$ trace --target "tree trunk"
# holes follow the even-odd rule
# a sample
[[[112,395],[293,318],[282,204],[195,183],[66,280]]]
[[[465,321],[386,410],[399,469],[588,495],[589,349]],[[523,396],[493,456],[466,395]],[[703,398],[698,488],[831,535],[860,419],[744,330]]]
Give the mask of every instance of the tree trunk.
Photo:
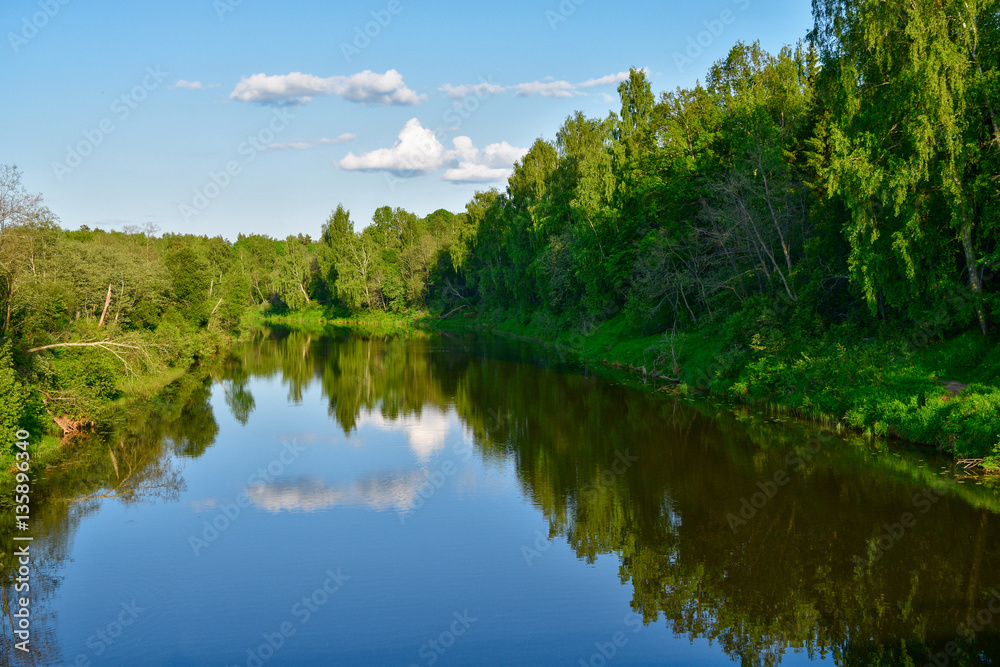
[[[106,299],[102,313],[99,323],[100,328],[105,326],[106,316],[111,302],[112,286],[113,285],[109,284]]]
[[[976,259],[974,247],[972,241],[972,224],[967,213],[963,211],[961,230],[961,240],[968,270],[970,285],[974,293],[976,314],[983,335],[987,336],[987,320],[982,301],[982,285],[976,265]]]

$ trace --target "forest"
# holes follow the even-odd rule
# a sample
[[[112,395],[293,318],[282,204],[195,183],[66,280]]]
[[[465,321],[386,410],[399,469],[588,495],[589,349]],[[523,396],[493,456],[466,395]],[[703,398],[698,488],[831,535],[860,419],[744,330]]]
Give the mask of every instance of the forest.
[[[503,187],[478,192],[459,214],[439,210],[424,216],[383,205],[363,227],[338,205],[318,235],[214,237],[161,233],[152,225],[113,231],[63,228],[39,195],[27,191],[16,166],[0,167],[0,449],[10,450],[17,428],[52,436],[86,427],[107,405],[152,391],[168,377],[216,354],[260,318],[294,315],[328,319],[387,314],[494,329],[564,344],[590,360],[627,365],[684,389],[701,389],[866,431],[929,443],[993,469],[1000,468],[1000,347],[996,342],[1000,309],[1000,126],[1000,5],[980,0],[905,3],[814,0],[815,26],[805,39],[774,54],[740,42],[694,86],[654,94],[644,70],[634,69],[619,87],[620,111],[599,119],[575,113],[549,139],[536,140]]]

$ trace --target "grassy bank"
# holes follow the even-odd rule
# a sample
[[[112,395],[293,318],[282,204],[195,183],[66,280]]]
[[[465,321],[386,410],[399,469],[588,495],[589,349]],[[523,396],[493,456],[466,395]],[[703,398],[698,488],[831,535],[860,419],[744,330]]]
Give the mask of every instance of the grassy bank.
[[[848,427],[872,436],[893,437],[942,449],[958,459],[982,459],[982,470],[1000,472],[1000,345],[972,330],[936,340],[924,331],[879,330],[863,331],[848,325],[824,329],[817,327],[789,335],[790,328],[756,326],[754,322],[733,321],[693,331],[637,337],[624,317],[617,317],[583,333],[538,316],[528,319],[495,314],[491,316],[463,317],[433,323],[438,327],[483,329],[571,349],[585,361],[622,368],[672,383],[677,391],[700,390],[805,418]]]

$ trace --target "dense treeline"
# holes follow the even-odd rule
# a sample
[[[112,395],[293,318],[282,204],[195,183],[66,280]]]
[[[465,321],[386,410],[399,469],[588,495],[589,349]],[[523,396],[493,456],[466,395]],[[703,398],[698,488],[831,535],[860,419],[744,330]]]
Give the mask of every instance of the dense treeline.
[[[468,209],[475,241],[460,267],[468,293],[494,308],[543,311],[581,325],[624,312],[636,328],[654,331],[724,320],[781,301],[810,320],[816,314],[826,323],[875,319],[913,324],[936,317],[942,302],[949,303],[946,326],[960,328],[976,321],[984,330],[997,310],[997,135],[989,102],[997,98],[996,7],[990,15],[968,17],[969,31],[979,29],[978,53],[962,17],[947,18],[937,3],[903,16],[879,2],[872,15],[832,15],[816,31],[809,47],[787,48],[775,56],[741,43],[710,70],[704,84],[662,95],[656,103],[641,71],[620,86],[622,111],[604,120],[576,115],[565,121],[554,142],[538,140],[517,167],[505,191],[478,194]],[[909,36],[927,21],[943,22],[933,42],[915,45]],[[955,62],[929,62],[945,41]],[[867,45],[880,37],[884,42],[870,53]]]
[[[504,189],[478,192],[459,215],[440,210],[425,217],[384,205],[361,230],[340,205],[324,224],[319,238],[242,236],[235,241],[134,229],[62,231],[39,197],[25,192],[15,167],[0,172],[0,387],[4,433],[45,411],[77,421],[126,391],[144,372],[196,361],[233,330],[250,307],[269,314],[300,310],[476,312],[482,320],[519,325],[548,338],[613,331],[616,337],[651,338],[645,362],[686,383],[782,403],[881,432],[897,432],[920,439],[940,439],[942,409],[964,423],[969,412],[1000,408],[1000,389],[975,384],[1000,364],[992,338],[1000,308],[1000,220],[996,203],[1000,170],[1000,11],[996,2],[814,0],[815,26],[805,42],[769,55],[756,44],[739,43],[693,87],[654,95],[644,73],[635,69],[619,87],[621,110],[605,118],[569,117],[551,141],[539,139],[516,165]],[[857,360],[909,369],[926,343],[965,335],[946,364],[887,378]],[[977,399],[956,408],[936,386],[942,373],[961,372]],[[948,432],[980,453],[994,443],[991,423]],[[845,397],[837,385],[873,389],[864,396]]]

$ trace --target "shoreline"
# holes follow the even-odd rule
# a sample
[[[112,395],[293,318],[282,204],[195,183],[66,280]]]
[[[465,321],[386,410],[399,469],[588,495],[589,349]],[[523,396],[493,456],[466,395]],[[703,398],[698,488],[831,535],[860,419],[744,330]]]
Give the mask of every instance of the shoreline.
[[[887,441],[896,441],[945,454],[972,474],[993,475],[1000,471],[990,459],[990,453],[970,451],[974,443],[962,440],[961,429],[967,425],[969,412],[982,419],[988,419],[977,403],[993,387],[968,383],[956,391],[940,381],[927,379],[923,385],[899,392],[892,382],[886,382],[887,389],[880,391],[876,385],[867,386],[865,395],[858,394],[861,386],[832,382],[819,393],[838,396],[839,401],[827,401],[826,410],[809,400],[809,388],[796,385],[794,376],[789,376],[771,396],[761,396],[759,388],[744,380],[754,364],[784,364],[783,355],[766,353],[748,363],[729,368],[730,378],[719,385],[720,361],[710,355],[701,359],[692,354],[679,365],[676,356],[668,360],[649,351],[663,336],[636,337],[623,334],[606,321],[587,335],[558,330],[547,335],[531,324],[511,325],[510,320],[498,321],[487,316],[438,318],[426,312],[378,317],[322,317],[317,310],[311,312],[261,318],[260,324],[352,327],[361,326],[384,327],[391,330],[460,331],[484,332],[574,354],[583,364],[626,373],[642,381],[655,383],[649,390],[685,395],[692,394],[730,401],[762,411]],[[877,377],[897,375],[909,370],[891,360],[885,364],[859,364],[859,370]],[[921,433],[916,433],[907,420],[938,420]],[[801,364],[807,367],[813,358],[803,351]],[[864,346],[868,341],[844,341],[851,346]],[[1000,415],[996,415],[996,427],[1000,433]],[[988,429],[992,420],[978,427]],[[946,346],[950,341],[940,341],[937,345]],[[901,414],[900,406],[910,409]],[[807,400],[789,401],[804,396]]]

